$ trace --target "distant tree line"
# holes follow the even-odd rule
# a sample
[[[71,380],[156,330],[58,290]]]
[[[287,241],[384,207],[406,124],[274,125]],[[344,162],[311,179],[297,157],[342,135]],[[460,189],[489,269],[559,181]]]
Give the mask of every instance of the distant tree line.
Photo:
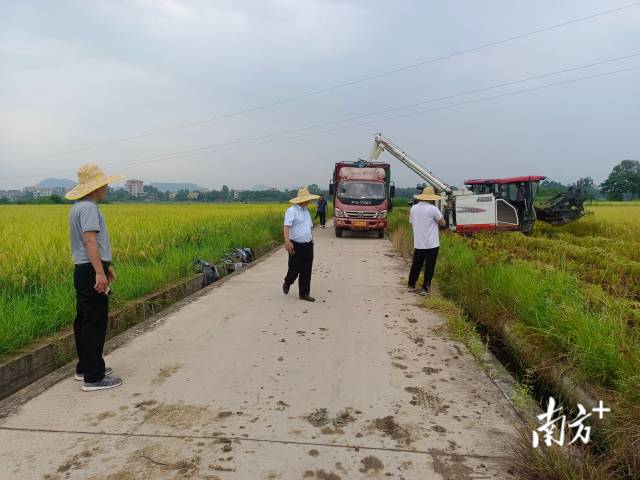
[[[615,166],[607,178],[600,186],[600,190],[611,200],[619,200],[640,198],[640,161],[636,160],[624,160]]]
[[[72,203],[61,196],[56,194],[50,196],[42,197],[34,197],[33,195],[27,194],[15,200],[10,200],[6,198],[0,198],[0,204],[16,204],[20,205],[31,204],[57,204]]]
[[[591,177],[584,177],[577,180],[575,184],[565,185],[559,182],[548,179],[541,182],[538,197],[542,197],[551,196],[556,193],[560,192],[564,192],[571,187],[577,187],[581,189],[585,197],[594,199],[605,198],[609,200],[618,201],[635,199],[640,198],[640,161],[636,160],[624,160],[613,168],[607,179],[598,186]]]
[[[575,184],[569,185],[564,185],[558,182],[548,179],[541,182],[540,185],[539,196],[550,196],[556,193],[565,191],[570,187],[577,187],[581,189],[585,197],[594,199],[605,198],[609,200],[618,201],[635,199],[640,198],[640,161],[636,160],[624,160],[613,168],[607,179],[598,186],[591,177],[584,177],[577,180]]]
[[[558,193],[565,193],[570,187],[579,188],[582,192],[583,196],[587,199],[599,199],[605,197],[595,183],[592,177],[582,177],[572,184],[563,184],[560,182],[549,179],[546,179],[541,182],[536,196],[539,201],[553,196]]]
[[[151,185],[144,185],[144,194],[140,196],[132,196],[123,189],[111,190],[107,199],[112,202],[138,202],[142,201],[165,202],[233,202],[256,203],[272,203],[285,202],[296,196],[298,190],[279,190],[275,189],[267,190],[234,190],[223,184],[220,190],[197,191],[181,190],[174,192],[163,192],[159,190]],[[308,189],[313,193],[320,194],[328,194],[328,192],[322,190],[315,184],[311,184]]]
[[[144,185],[144,195],[138,196],[133,196],[123,189],[110,189],[108,198],[108,202],[139,202],[143,201],[154,202],[232,202],[255,203],[279,203],[286,202],[297,194],[297,190],[234,190],[225,185],[219,190],[197,191],[181,190],[177,192],[163,192],[151,185]],[[581,189],[585,197],[594,199],[603,198],[616,201],[640,198],[640,160],[624,160],[613,168],[607,179],[598,186],[591,177],[581,177],[573,184],[565,184],[549,179],[541,182],[537,194],[538,200],[550,197],[557,193],[566,191],[571,187],[577,187]],[[26,193],[25,196],[13,201],[0,197],[0,203],[31,204],[61,204],[70,202],[58,195],[47,197],[36,198]],[[418,191],[418,187],[424,188],[425,184],[418,184],[417,187],[396,187],[396,199],[409,199]],[[313,193],[328,196],[328,191],[322,189],[316,184],[311,184],[308,189]]]

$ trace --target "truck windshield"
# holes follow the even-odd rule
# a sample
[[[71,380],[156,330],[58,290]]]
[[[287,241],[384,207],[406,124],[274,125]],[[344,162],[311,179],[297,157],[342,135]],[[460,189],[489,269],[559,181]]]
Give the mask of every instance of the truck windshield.
[[[383,200],[386,198],[385,191],[385,183],[369,182],[344,181],[339,184],[338,195],[340,198],[353,199],[360,199]]]

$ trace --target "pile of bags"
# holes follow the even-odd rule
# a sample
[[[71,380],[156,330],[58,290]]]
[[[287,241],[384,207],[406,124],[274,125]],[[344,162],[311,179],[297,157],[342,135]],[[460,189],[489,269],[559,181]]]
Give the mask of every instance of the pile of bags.
[[[196,271],[203,274],[203,287],[213,283],[225,275],[241,269],[244,265],[254,261],[254,255],[251,249],[247,247],[235,248],[225,252],[221,265],[212,264],[204,260],[198,259],[194,260]]]

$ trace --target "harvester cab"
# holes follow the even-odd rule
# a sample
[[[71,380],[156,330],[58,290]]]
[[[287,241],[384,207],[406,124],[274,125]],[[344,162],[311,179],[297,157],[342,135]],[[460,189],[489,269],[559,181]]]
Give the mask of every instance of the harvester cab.
[[[468,189],[476,195],[492,194],[496,200],[496,221],[501,230],[517,230],[527,233],[531,231],[537,217],[533,202],[540,182],[547,177],[541,176],[523,176],[519,177],[488,179],[480,179],[468,180],[464,182]]]

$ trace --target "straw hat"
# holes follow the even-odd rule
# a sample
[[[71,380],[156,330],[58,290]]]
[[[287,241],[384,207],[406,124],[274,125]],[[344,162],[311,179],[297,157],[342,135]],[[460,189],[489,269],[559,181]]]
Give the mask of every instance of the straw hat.
[[[124,179],[124,176],[118,175],[106,176],[98,166],[91,164],[83,165],[77,172],[78,178],[78,184],[64,196],[69,200],[77,200],[87,195],[101,187],[115,181]]]
[[[414,195],[413,198],[417,200],[424,201],[433,201],[442,200],[441,196],[435,193],[434,188],[431,186],[425,188],[421,194]]]
[[[307,187],[301,187],[298,191],[297,196],[289,201],[290,203],[297,204],[319,199],[319,195],[315,195],[310,193]]]

